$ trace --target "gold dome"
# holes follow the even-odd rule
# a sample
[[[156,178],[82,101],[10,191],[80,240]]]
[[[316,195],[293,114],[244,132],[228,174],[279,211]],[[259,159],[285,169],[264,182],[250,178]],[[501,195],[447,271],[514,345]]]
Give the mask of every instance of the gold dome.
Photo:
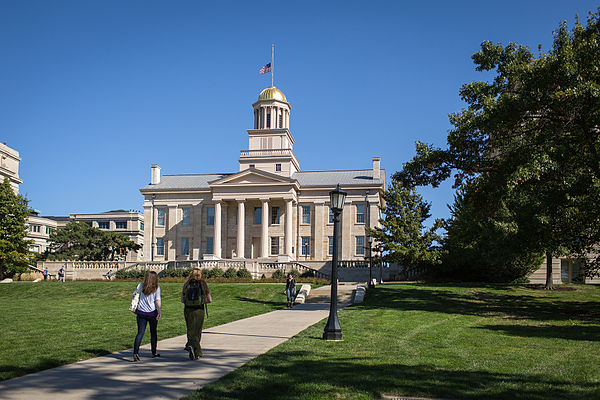
[[[287,100],[284,94],[280,90],[273,86],[265,89],[261,92],[258,98],[259,102],[261,100],[277,100],[285,102],[287,102]]]

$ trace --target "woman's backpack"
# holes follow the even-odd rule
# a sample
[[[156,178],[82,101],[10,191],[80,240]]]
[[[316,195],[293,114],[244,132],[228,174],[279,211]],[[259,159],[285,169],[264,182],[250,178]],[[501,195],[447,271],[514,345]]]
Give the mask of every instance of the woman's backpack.
[[[189,284],[186,291],[185,302],[185,306],[199,308],[203,306],[203,296],[201,282],[195,281]]]

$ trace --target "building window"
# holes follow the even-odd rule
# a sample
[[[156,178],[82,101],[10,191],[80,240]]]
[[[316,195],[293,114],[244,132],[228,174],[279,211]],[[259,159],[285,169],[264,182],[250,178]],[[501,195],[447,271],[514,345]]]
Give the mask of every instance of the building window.
[[[333,236],[329,236],[328,239],[328,255],[331,256],[333,255]]]
[[[310,237],[302,237],[301,240],[301,255],[305,256],[309,256],[310,254]]]
[[[365,223],[365,208],[364,204],[357,204],[356,207],[356,223]]]
[[[365,237],[363,236],[356,236],[356,250],[355,250],[357,255],[364,255],[365,253],[365,249],[364,245],[365,241]]]
[[[302,223],[305,224],[310,224],[310,206],[302,206]]]
[[[180,254],[188,256],[189,254],[189,238],[182,238],[181,247],[182,253]]]
[[[41,226],[39,225],[30,225],[29,230],[34,233],[40,233],[41,229]]]
[[[271,114],[269,113],[267,113],[266,118],[266,127],[269,128],[271,127]]]
[[[281,113],[278,114],[278,120],[279,118],[278,124],[279,128],[282,128],[282,120],[283,114]]]
[[[115,221],[116,229],[118,229],[122,230],[127,229],[127,222],[125,221]]]
[[[215,211],[214,207],[208,207],[207,210],[207,225],[211,226],[214,225],[215,215]]]
[[[47,235],[51,235],[51,234],[53,230],[51,227],[46,227],[46,231]]]
[[[271,210],[271,223],[272,225],[276,225],[280,224],[280,218],[279,207],[272,207]]]
[[[206,254],[213,254],[213,237],[207,237],[206,246]]]
[[[159,255],[164,255],[164,238],[157,238],[156,241],[156,254]]]
[[[279,253],[279,237],[271,237],[271,255],[278,255]]]
[[[142,222],[140,222],[140,230],[142,230],[143,232],[144,228],[144,223]]]
[[[258,225],[262,223],[262,208],[258,207],[255,207],[254,210],[254,224]]]
[[[107,221],[99,221],[98,223],[98,227],[101,229],[109,229],[109,222]]]
[[[583,270],[580,262],[572,260],[565,259],[561,259],[561,283],[574,283],[583,284],[585,279],[582,272]]]
[[[275,170],[278,172],[282,171],[281,170],[281,165],[280,163],[276,163],[275,166]]]
[[[333,222],[334,224],[334,214],[330,206],[328,206],[328,223],[332,224]]]
[[[255,168],[255,164],[249,164],[249,168]]]
[[[164,208],[161,208],[157,209],[157,226],[165,226],[165,210]]]
[[[189,226],[190,224],[190,208],[182,208],[182,226]]]

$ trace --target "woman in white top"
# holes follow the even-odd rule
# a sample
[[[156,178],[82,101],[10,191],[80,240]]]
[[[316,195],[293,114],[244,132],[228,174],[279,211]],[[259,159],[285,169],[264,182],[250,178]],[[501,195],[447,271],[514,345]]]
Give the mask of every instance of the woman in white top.
[[[139,293],[139,303],[136,311],[138,332],[134,342],[134,348],[133,361],[140,361],[139,354],[139,348],[148,322],[150,326],[151,338],[151,349],[153,357],[158,357],[161,355],[157,353],[157,323],[161,316],[161,291],[158,285],[158,276],[156,272],[150,271],[145,276],[143,283],[139,284],[133,294]]]

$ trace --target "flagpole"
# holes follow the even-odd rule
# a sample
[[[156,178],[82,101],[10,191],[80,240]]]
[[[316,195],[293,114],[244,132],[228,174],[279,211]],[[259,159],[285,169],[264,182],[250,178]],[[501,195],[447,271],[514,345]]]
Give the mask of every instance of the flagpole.
[[[271,85],[273,88],[274,84],[274,44],[272,44],[272,56],[271,67],[272,83]]]

